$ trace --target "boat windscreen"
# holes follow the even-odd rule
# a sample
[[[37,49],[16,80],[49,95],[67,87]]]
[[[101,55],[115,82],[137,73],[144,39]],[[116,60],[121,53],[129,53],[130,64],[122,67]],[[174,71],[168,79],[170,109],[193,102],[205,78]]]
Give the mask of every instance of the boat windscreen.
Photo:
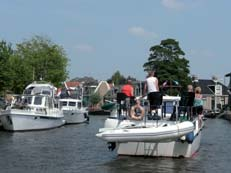
[[[76,102],[69,102],[69,106],[76,106]]]
[[[42,97],[35,97],[34,101],[34,105],[41,105],[42,103]]]

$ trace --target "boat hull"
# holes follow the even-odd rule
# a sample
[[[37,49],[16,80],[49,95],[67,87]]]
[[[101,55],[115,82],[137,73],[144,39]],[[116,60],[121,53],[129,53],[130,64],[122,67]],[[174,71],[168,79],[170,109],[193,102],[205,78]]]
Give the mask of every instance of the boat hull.
[[[192,123],[194,127],[192,132],[188,133],[183,136],[175,138],[171,137],[165,139],[167,140],[163,140],[144,141],[144,139],[135,139],[139,141],[117,142],[109,142],[109,147],[110,149],[110,143],[114,143],[112,147],[115,143],[118,155],[142,156],[155,157],[192,157],[199,149],[201,138],[201,131],[204,125],[199,126],[199,120],[197,117]],[[105,121],[104,128],[100,129],[99,132],[100,133],[120,128],[125,128],[131,126],[141,126],[145,125],[150,127],[154,127],[163,125],[166,123],[171,126],[176,122],[172,121],[167,121],[161,120],[157,122],[152,120],[146,122],[140,121],[123,120],[121,121],[117,119],[113,118],[109,118]]]
[[[66,124],[75,124],[88,122],[89,120],[87,112],[79,110],[63,110],[64,118]]]
[[[41,130],[55,128],[61,126],[65,123],[64,117],[57,112],[53,112],[52,117],[50,114],[49,116],[45,114],[37,114],[33,112],[22,110],[7,110],[1,113],[0,119],[2,123],[2,125],[5,130],[14,131],[20,131],[37,130]]]
[[[125,155],[140,156],[161,157],[192,157],[199,149],[201,137],[201,133],[198,133],[198,134],[194,139],[192,143],[185,140],[179,140],[168,142],[137,142],[119,143],[117,147],[118,147],[117,151],[118,155]]]

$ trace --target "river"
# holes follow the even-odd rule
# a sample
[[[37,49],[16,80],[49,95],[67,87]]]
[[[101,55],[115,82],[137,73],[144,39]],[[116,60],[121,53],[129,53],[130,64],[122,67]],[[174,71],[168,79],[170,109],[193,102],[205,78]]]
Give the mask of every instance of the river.
[[[90,124],[85,124],[71,125],[65,126],[55,129],[43,131],[23,132],[18,132],[14,133],[10,132],[0,131],[0,173],[37,173],[99,173],[138,173],[142,172],[147,173],[151,172],[172,173],[196,172],[197,173],[216,173],[231,173],[231,124],[229,121],[221,119],[208,119],[205,123],[205,127],[202,132],[201,146],[199,152],[192,158],[154,158],[140,157],[118,156],[115,151],[112,152],[108,151],[106,143],[95,137],[95,135],[100,127],[102,127],[106,116],[90,116]]]

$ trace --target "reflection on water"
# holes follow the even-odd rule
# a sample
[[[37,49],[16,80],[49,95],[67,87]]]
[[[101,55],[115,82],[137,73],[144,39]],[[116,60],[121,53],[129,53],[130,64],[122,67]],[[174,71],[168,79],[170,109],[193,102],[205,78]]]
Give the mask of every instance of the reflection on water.
[[[104,166],[111,170],[111,172],[116,173],[119,169],[121,173],[122,172],[133,172],[137,173],[144,172],[159,172],[163,173],[164,172],[168,173],[183,172],[200,172],[200,169],[198,169],[199,164],[197,164],[196,168],[194,164],[195,162],[194,161],[190,159],[170,158],[153,158],[147,157],[149,158],[141,157],[136,157],[120,156],[116,159],[106,163]]]
[[[178,159],[168,158],[133,157],[123,156],[117,156],[116,152],[109,152],[106,143],[95,137],[95,135],[99,128],[103,126],[104,121],[106,117],[102,116],[90,116],[90,124],[82,124],[65,126],[60,128],[45,131],[27,132],[13,133],[0,131],[0,172],[65,172],[96,172],[105,173],[132,172],[136,173],[141,172],[164,172],[168,173],[189,172],[231,172],[231,159],[230,155],[231,151],[231,125],[228,121],[219,119],[208,119],[205,127],[202,132],[202,138],[200,150],[195,157],[191,158]]]

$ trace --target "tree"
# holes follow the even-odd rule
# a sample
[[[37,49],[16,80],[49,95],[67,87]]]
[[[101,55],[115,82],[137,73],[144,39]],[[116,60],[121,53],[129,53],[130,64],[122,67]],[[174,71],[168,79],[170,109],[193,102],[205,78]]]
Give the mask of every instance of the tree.
[[[8,66],[9,58],[13,55],[13,51],[12,46],[11,44],[6,42],[7,41],[2,40],[0,43],[0,92],[2,96],[3,92],[7,90],[10,85],[9,82],[9,78],[10,80],[11,74],[9,72],[9,64]]]
[[[121,75],[119,71],[117,71],[112,75],[111,79],[117,87],[119,85],[121,84],[124,84],[126,81],[125,77],[122,75]]]
[[[9,83],[8,88],[10,90],[14,93],[19,94],[21,94],[23,90],[27,84],[31,83],[31,75],[30,70],[28,66],[24,60],[20,57],[14,54],[9,58],[8,67],[8,73],[10,73],[10,77],[8,83]]]
[[[177,84],[178,83],[184,88],[186,88],[187,84],[191,83],[191,79],[189,75],[190,74],[189,65],[189,61],[185,58],[185,54],[181,49],[178,42],[173,39],[167,39],[161,41],[160,45],[156,45],[151,47],[150,50],[150,55],[147,62],[143,65],[145,71],[155,70],[160,84],[165,83],[163,82],[168,81],[172,84],[173,83]]]
[[[16,57],[17,57],[24,62],[27,68],[27,74],[31,75],[27,77],[27,81],[30,82],[36,80],[43,80],[51,82],[56,86],[60,86],[61,82],[65,81],[68,76],[68,73],[66,69],[68,61],[68,59],[62,47],[57,45],[53,43],[48,39],[44,37],[38,36],[34,36],[32,39],[28,40],[16,45]]]
[[[92,105],[95,106],[101,101],[101,98],[99,93],[97,92],[95,93],[94,93],[90,96],[90,100],[89,100]]]

